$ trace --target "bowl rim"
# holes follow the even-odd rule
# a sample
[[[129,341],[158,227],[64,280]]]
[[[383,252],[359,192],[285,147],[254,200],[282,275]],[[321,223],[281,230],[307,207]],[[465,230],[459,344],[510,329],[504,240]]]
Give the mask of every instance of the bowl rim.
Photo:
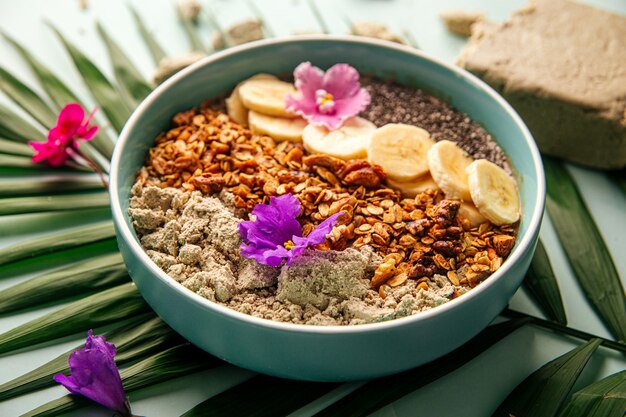
[[[183,69],[155,88],[135,109],[123,128],[116,143],[111,161],[110,178],[110,195],[112,216],[118,231],[118,237],[125,240],[128,248],[150,271],[153,275],[191,302],[236,321],[241,321],[248,325],[257,326],[284,332],[315,334],[347,334],[384,331],[417,323],[445,314],[486,291],[504,277],[515,263],[519,262],[522,256],[533,243],[533,236],[538,233],[544,211],[545,199],[545,180],[541,156],[532,135],[521,118],[508,102],[487,84],[474,75],[463,69],[411,47],[387,41],[350,35],[298,35],[289,37],[260,40],[232,47],[212,54]],[[207,299],[181,285],[154,263],[140,245],[125,222],[118,194],[119,181],[118,174],[124,148],[129,140],[129,134],[136,123],[159,96],[183,79],[206,66],[225,57],[238,54],[253,49],[273,45],[320,41],[365,44],[395,50],[436,64],[445,68],[475,87],[485,92],[504,109],[520,129],[529,148],[537,181],[536,193],[537,201],[528,220],[528,229],[517,243],[517,249],[490,278],[460,297],[456,298],[434,308],[407,316],[383,322],[354,325],[339,325],[319,326],[281,322],[255,317],[235,310]]]

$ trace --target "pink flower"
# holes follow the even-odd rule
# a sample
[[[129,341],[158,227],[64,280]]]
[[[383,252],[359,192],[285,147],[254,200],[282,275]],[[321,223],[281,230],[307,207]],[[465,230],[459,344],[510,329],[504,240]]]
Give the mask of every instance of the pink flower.
[[[89,126],[96,110],[91,113],[85,121],[85,112],[79,103],[68,103],[61,111],[58,116],[57,125],[50,129],[46,142],[39,142],[31,141],[27,143],[36,151],[32,159],[34,163],[46,162],[53,166],[59,166],[65,163],[65,161],[71,157],[70,148],[77,149],[78,145],[77,140],[81,139],[87,141],[92,139],[97,133],[99,128],[97,125]]]
[[[370,95],[365,89],[360,87],[359,75],[356,69],[346,64],[336,64],[325,72],[308,62],[303,62],[294,70],[295,85],[300,93],[300,97],[286,96],[286,109],[304,117],[310,123],[316,125],[323,125],[332,130],[338,129],[344,121],[365,109],[370,102]]]

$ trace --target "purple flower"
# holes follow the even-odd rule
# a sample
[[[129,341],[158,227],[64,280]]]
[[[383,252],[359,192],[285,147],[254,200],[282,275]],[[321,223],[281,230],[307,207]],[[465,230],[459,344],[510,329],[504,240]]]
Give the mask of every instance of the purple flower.
[[[365,109],[370,102],[370,95],[365,89],[360,87],[359,75],[356,69],[346,64],[337,64],[333,66],[325,73],[319,68],[315,67],[309,62],[303,62],[294,70],[295,85],[300,93],[300,97],[287,96],[285,101],[287,110],[302,116],[310,123],[316,125],[323,125],[332,130],[338,129],[344,121]]]
[[[78,148],[77,140],[81,139],[87,141],[92,139],[98,131],[98,125],[90,126],[95,110],[85,120],[85,112],[79,103],[69,103],[60,111],[57,121],[57,125],[50,129],[48,133],[48,137],[46,142],[41,142],[29,141],[28,144],[35,150],[35,154],[32,159],[34,163],[46,162],[52,166],[59,166],[65,163],[71,156],[71,151]]]
[[[294,258],[302,254],[307,247],[323,243],[337,221],[342,212],[330,216],[309,233],[307,237],[302,237],[302,229],[297,219],[301,212],[301,206],[299,200],[291,194],[286,194],[279,197],[271,197],[269,205],[257,204],[251,214],[256,218],[251,221],[245,221],[239,224],[240,233],[244,241],[240,248],[241,255],[247,258],[251,258],[262,264],[273,266],[279,266],[286,258],[286,264],[290,264]]]
[[[107,342],[103,336],[92,336],[92,330],[89,330],[84,349],[73,351],[68,360],[71,376],[66,376],[62,374],[56,374],[53,379],[67,388],[71,393],[82,395],[106,407],[119,413],[123,416],[131,416],[130,409],[124,390],[119,372],[115,364],[114,357],[116,353],[116,347],[112,344]]]

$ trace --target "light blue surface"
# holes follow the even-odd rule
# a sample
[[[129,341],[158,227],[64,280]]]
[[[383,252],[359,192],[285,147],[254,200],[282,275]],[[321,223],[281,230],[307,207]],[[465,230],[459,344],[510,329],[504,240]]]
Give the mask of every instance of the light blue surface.
[[[180,72],[155,90],[134,112],[120,135],[112,160],[110,181],[112,209],[120,248],[131,276],[144,297],[163,320],[194,344],[231,363],[255,371],[288,378],[322,381],[341,381],[374,378],[412,368],[437,358],[463,344],[486,326],[505,306],[522,281],[532,257],[544,208],[545,184],[539,153],[530,134],[521,120],[508,104],[483,82],[463,70],[435,61],[416,49],[385,42],[353,37],[320,38],[315,35],[293,39],[261,41],[220,52]],[[239,82],[257,73],[289,73],[300,63],[308,60],[322,68],[328,68],[339,60],[355,67],[362,73],[388,78],[446,96],[452,104],[486,128],[507,153],[518,176],[522,206],[522,217],[517,244],[503,266],[488,280],[464,296],[424,313],[383,323],[358,326],[310,326],[276,323],[242,314],[211,302],[183,287],[157,267],[143,251],[133,230],[128,213],[130,190],[149,148],[159,133],[167,129],[171,116],[179,111],[196,106],[206,98],[226,92]],[[384,362],[376,360],[377,352],[391,352]]]
[[[515,386],[536,368],[579,344],[579,340],[559,336],[534,327],[526,327],[446,377],[406,396],[375,413],[375,417],[433,416],[487,417]],[[151,77],[153,65],[133,23],[124,1],[89,0],[90,10],[80,12],[77,0],[0,0],[0,28],[15,37],[74,89],[89,104],[90,99],[66,53],[42,21],[52,21],[111,77],[110,63],[93,24],[95,16],[122,46],[146,77]],[[347,33],[346,17],[355,20],[375,20],[388,24],[394,31],[409,30],[424,51],[452,63],[465,43],[463,38],[448,34],[438,18],[438,13],[447,9],[483,10],[490,19],[502,20],[513,10],[525,4],[525,0],[498,1],[485,0],[316,0],[326,23],[333,34]],[[171,381],[133,394],[130,399],[136,415],[176,417],[203,400],[249,377],[251,373],[232,367],[224,367],[214,371],[208,371]],[[626,277],[626,199],[612,182],[602,173],[576,167],[570,168],[610,250],[621,277]],[[605,337],[611,337],[591,308],[574,279],[548,217],[542,224],[541,237],[548,250],[563,295],[570,326]],[[169,54],[180,54],[188,51],[188,42],[173,13],[173,0],[131,0],[157,38]],[[254,0],[276,37],[304,30],[319,30],[318,23],[303,0]],[[77,335],[61,343],[41,347],[0,358],[0,383],[40,365],[84,340],[84,335]],[[624,357],[601,347],[584,372],[575,389],[626,367]],[[16,416],[64,394],[64,388],[55,387],[0,404],[0,416]],[[224,27],[254,14],[244,0],[200,0],[205,6],[209,4]],[[0,64],[15,73],[36,90],[40,91],[32,75],[9,45],[0,39]],[[347,384],[292,415],[308,416],[355,388],[358,384]],[[52,311],[55,306],[0,318],[0,332]],[[522,289],[516,292],[511,303],[512,308],[532,314],[543,316]],[[586,2],[626,15],[626,2],[619,0],[587,0]],[[93,407],[75,414],[82,416],[111,416],[107,411]],[[204,15],[201,20],[201,32],[207,44],[213,29]],[[0,289],[28,279],[30,273],[0,282]],[[14,242],[4,238],[0,224],[0,246]],[[380,352],[377,360],[386,361],[387,352]],[[0,102],[7,103],[7,99],[0,94]]]

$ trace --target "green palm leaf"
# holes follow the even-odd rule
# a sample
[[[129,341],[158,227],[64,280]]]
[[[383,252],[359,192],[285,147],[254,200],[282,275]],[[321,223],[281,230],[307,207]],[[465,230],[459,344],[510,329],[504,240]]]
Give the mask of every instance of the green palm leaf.
[[[10,140],[0,138],[0,152],[2,153],[22,156],[26,156],[30,158],[33,154],[33,149],[28,145]]]
[[[29,213],[34,212],[70,210],[89,208],[104,207],[109,206],[109,196],[106,191],[61,195],[35,196],[8,198],[0,198],[0,215]]]
[[[101,221],[110,220],[111,216],[111,212],[109,207],[94,208],[51,212],[29,213],[13,215],[0,216],[0,236],[8,236],[17,237],[34,233],[44,233],[50,231],[56,231],[60,229]]]
[[[194,51],[206,53],[210,52],[208,48],[204,44],[201,40],[198,31],[196,27],[193,23],[186,19],[182,16],[179,9],[177,8],[178,19],[186,34],[189,40],[191,48]]]
[[[65,38],[58,29],[51,25],[51,27],[63,44],[93,96],[104,112],[115,130],[119,132],[123,127],[126,121],[134,108],[133,104],[123,100],[119,92],[91,60]]]
[[[55,302],[78,295],[83,295],[106,289],[130,280],[121,256],[118,252],[87,258],[84,262],[69,265],[57,270],[43,274],[1,291],[0,292],[0,314],[25,308]]]
[[[97,223],[69,228],[61,231],[21,242],[7,247],[0,248],[0,265],[6,264],[27,258],[43,254],[73,247],[81,246],[85,244],[107,239],[115,236],[115,232],[111,221]]]
[[[196,372],[212,368],[224,363],[189,344],[182,344],[168,349],[122,370],[120,373],[126,392],[131,393],[145,387],[152,386],[161,382],[167,381]],[[68,395],[59,399],[43,405],[23,415],[22,417],[52,417],[93,404],[83,397]]]
[[[40,170],[41,166],[33,162],[32,161],[32,157],[28,157],[12,155],[8,155],[0,154],[0,166],[4,167],[19,168],[23,168],[35,170]]]
[[[199,404],[181,416],[184,417],[215,417],[222,416],[226,417],[273,416],[285,416],[338,387],[337,383],[320,383],[293,381],[260,375],[227,390]],[[280,401],[276,399],[276,394],[280,392]],[[247,401],[240,401],[243,397]]]
[[[137,290],[133,283],[126,283],[79,300],[51,313],[16,327],[0,335],[0,354],[14,351],[26,347],[31,347],[37,344],[86,331],[91,328],[105,325],[130,318],[151,311]]]
[[[56,119],[56,115],[48,104],[43,100],[29,87],[19,80],[5,69],[0,66],[0,89],[16,103],[44,126],[54,126]]]
[[[38,79],[42,87],[46,92],[50,98],[56,105],[56,111],[60,111],[62,107],[71,102],[76,102],[81,103],[77,96],[55,75],[46,67],[36,59],[22,46],[12,38],[5,34],[2,34],[9,43],[14,47],[31,69]],[[109,160],[112,154],[114,141],[109,137],[102,128],[91,142],[96,149]]]
[[[64,174],[48,175],[28,176],[16,178],[9,180],[0,180],[0,197],[9,196],[29,195],[56,192],[81,191],[99,189],[103,188],[100,180],[96,175],[77,174]],[[0,155],[0,165],[2,165],[2,157],[5,155]]]
[[[578,281],[589,300],[613,334],[621,341],[626,341],[626,297],[618,274],[607,247],[585,204],[575,183],[563,164],[551,158],[544,158],[547,187],[547,197],[546,206],[553,224]]]
[[[157,317],[154,317],[152,312],[121,328],[105,333],[106,339],[115,345],[117,349],[115,360],[118,367],[145,359],[174,345],[183,342],[182,338]],[[83,344],[59,356],[45,364],[0,386],[0,402],[29,392],[56,385],[51,376],[58,373],[69,373],[68,358],[73,350],[81,349]]]
[[[623,417],[626,409],[626,369],[594,383],[582,389],[574,394],[571,400],[559,415],[559,417]]]
[[[113,69],[117,83],[129,103],[133,103],[133,108],[151,92],[152,88],[145,80],[129,58],[105,30],[101,24],[97,21],[96,27],[107,48],[113,67]]]
[[[163,49],[158,43],[154,37],[151,33],[146,27],[143,21],[135,8],[129,5],[129,8],[134,19],[139,32],[143,40],[146,45],[155,65],[158,65],[161,60],[166,56],[166,54]]]
[[[541,240],[539,240],[529,269],[525,278],[524,283],[547,316],[551,319],[563,325],[567,325],[567,320],[558,284],[554,275],[548,256]]]
[[[77,102],[79,101],[76,95],[57,77],[46,67],[42,64],[20,44],[16,40],[4,33],[2,35],[17,51],[29,65],[40,82],[43,88],[57,106],[58,111],[66,104],[70,102]]]
[[[87,257],[93,256],[108,252],[117,248],[117,240],[111,237],[111,238],[89,243],[73,246],[64,250],[56,250],[50,253],[31,257],[26,257],[18,261],[13,262],[0,266],[0,278],[11,278],[38,272],[68,264],[80,261]],[[59,216],[66,216],[69,214],[77,214],[72,212],[60,212],[55,214]],[[0,230],[10,228],[0,224]],[[16,233],[11,236],[20,236]],[[77,212],[79,216],[82,212]],[[53,216],[52,220],[56,220]]]
[[[600,344],[600,339],[593,339],[543,366],[528,377],[514,389],[494,413],[492,417],[554,417],[565,401],[578,377],[597,348]]]
[[[467,343],[448,354],[434,361],[409,371],[394,375],[369,381],[343,398],[318,413],[315,417],[346,416],[365,416],[417,389],[422,387],[448,374],[464,365],[528,322],[528,319],[516,319],[493,325],[484,330]]]
[[[17,114],[5,106],[0,104],[0,136],[9,139],[25,143],[29,141],[38,141],[42,142],[46,140],[44,133],[36,128]]]

